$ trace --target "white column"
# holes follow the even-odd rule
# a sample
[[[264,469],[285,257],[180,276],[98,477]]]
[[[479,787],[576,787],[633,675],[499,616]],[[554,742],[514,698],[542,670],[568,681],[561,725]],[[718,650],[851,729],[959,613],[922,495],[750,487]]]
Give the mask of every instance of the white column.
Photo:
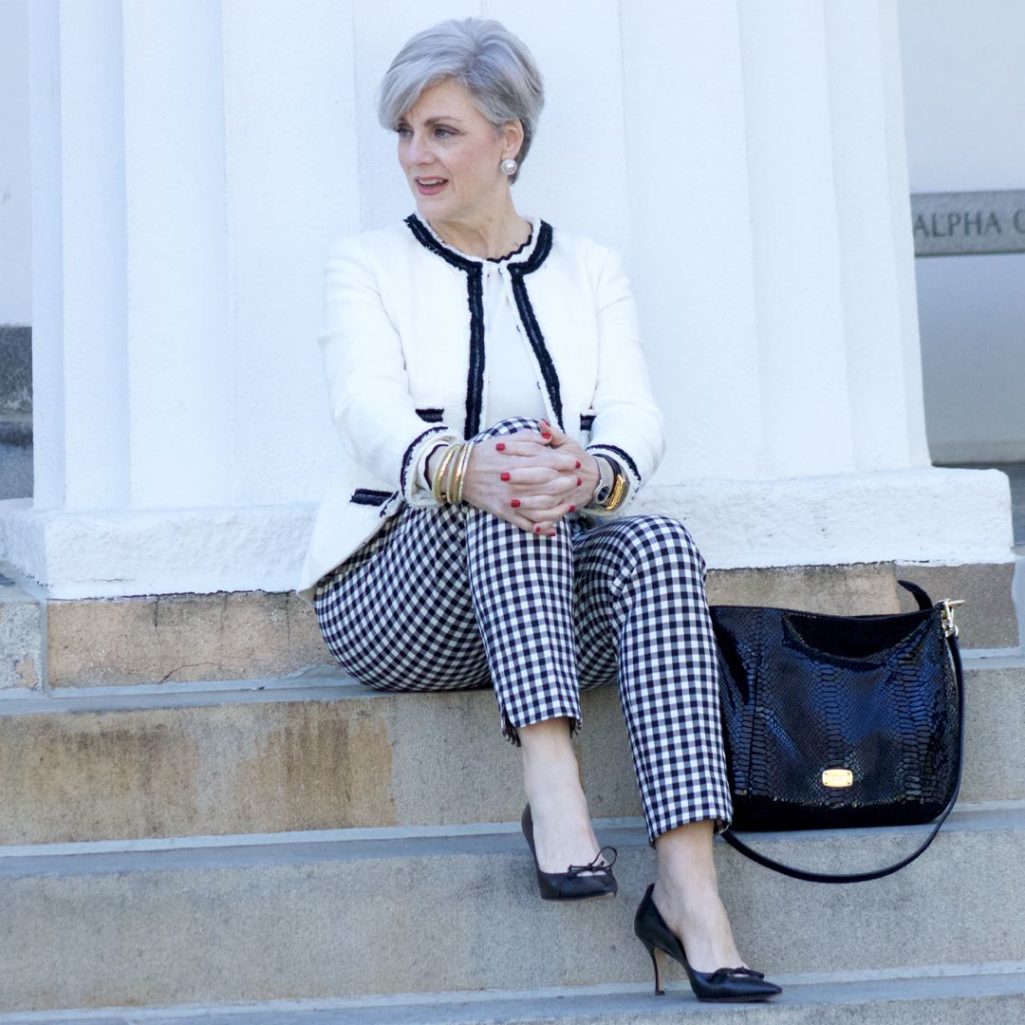
[[[895,12],[885,0],[846,4],[809,0],[703,0],[670,6],[651,0],[621,2],[628,201],[634,240],[632,265],[658,394],[666,414],[670,450],[645,505],[674,513],[689,524],[713,567],[873,561],[877,559],[1000,562],[1011,558],[1007,480],[998,474],[930,469],[925,443]]]
[[[320,328],[324,265],[331,238],[360,230],[360,200],[353,69],[356,58],[352,3],[339,0],[223,0],[224,109],[227,255],[227,302],[231,358],[229,389],[235,396],[229,431],[234,502],[256,507],[318,500],[340,454],[331,423],[316,335]]]
[[[847,392],[844,320],[837,210],[844,197],[837,195],[831,142],[830,77],[821,0],[793,0],[783,5],[742,2],[739,6],[753,246],[765,471],[772,476],[843,472],[853,467],[850,397]]]
[[[321,322],[322,274],[331,239],[359,229],[352,3],[308,0],[298,7],[283,0],[189,0],[173,4],[87,0],[42,0],[31,5],[35,251],[35,325],[36,499],[0,504],[0,553],[39,580],[58,598],[215,590],[286,590],[294,585],[313,511],[339,459],[316,341]]]
[[[117,6],[100,0],[69,4],[48,0],[29,5],[32,54],[33,274],[33,336],[35,500],[36,508],[94,509],[120,506],[128,496],[124,188],[120,14]]]
[[[235,401],[227,297],[227,257],[221,19],[220,3],[209,0],[180,0],[173,4],[128,3],[124,4],[125,155],[127,184],[126,213],[128,236],[128,318],[131,352],[130,369],[133,506],[148,508],[225,505],[232,496],[231,419]]]
[[[748,185],[743,69],[736,4],[713,1],[669,5],[656,0],[632,0],[621,5],[624,82],[624,139],[629,178],[622,200],[629,212],[634,242],[630,265],[656,391],[665,414],[669,448],[657,480],[674,483],[693,477],[748,477],[761,475],[764,457],[754,259],[750,228],[752,213]]]
[[[828,4],[824,6],[827,53],[830,73],[831,133],[841,267],[841,281],[855,468],[865,470],[929,465],[925,434],[920,347],[915,303],[914,263],[895,7],[890,3]]]

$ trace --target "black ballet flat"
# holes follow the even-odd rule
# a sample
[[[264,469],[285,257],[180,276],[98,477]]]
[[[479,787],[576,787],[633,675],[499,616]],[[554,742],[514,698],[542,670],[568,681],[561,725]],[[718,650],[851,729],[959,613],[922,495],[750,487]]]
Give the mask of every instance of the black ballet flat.
[[[531,809],[528,803],[521,816],[521,827],[534,860],[541,899],[549,900],[576,900],[617,894],[618,888],[612,869],[617,853],[613,847],[603,847],[589,864],[580,866],[570,865],[565,873],[547,873],[540,869],[534,843]]]
[[[635,915],[635,933],[651,957],[655,975],[655,994],[664,995],[659,962],[656,957],[656,950],[663,952],[684,966],[691,986],[698,1000],[725,1002],[750,1002],[767,1000],[782,993],[781,987],[765,980],[763,974],[748,968],[721,968],[709,973],[695,971],[688,962],[682,943],[669,927],[654,902],[652,896],[654,885],[648,887]]]

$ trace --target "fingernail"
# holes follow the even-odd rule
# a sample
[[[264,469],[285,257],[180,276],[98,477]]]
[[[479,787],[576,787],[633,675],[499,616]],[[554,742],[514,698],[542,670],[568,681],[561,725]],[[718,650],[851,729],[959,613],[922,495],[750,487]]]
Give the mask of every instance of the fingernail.
[[[545,440],[551,440],[552,436],[550,433],[542,433],[542,438]]]
[[[506,447],[505,443],[501,442],[497,442],[495,448],[499,451],[504,451]]]
[[[571,504],[568,508],[568,512],[572,513],[576,511],[576,506]]]
[[[547,537],[552,537],[556,536],[557,531],[553,529],[548,533]]]
[[[577,469],[581,468],[582,463],[578,460],[577,459],[575,466],[576,470]]]
[[[581,486],[582,484],[582,479],[578,477],[576,482],[577,486]]]
[[[520,499],[513,499],[511,502],[511,506],[514,508],[519,508],[521,504]]]
[[[510,473],[505,471],[501,473],[501,480],[506,481],[510,481],[511,477]]]
[[[534,533],[536,534],[540,534],[541,532],[541,527],[537,524],[534,528]]]

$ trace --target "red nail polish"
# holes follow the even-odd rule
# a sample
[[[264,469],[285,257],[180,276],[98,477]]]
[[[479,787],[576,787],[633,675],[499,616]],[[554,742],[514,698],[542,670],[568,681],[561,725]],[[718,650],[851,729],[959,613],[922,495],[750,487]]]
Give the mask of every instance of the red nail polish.
[[[534,528],[534,533],[536,534],[540,534],[541,532],[541,527],[537,524]]]
[[[572,513],[576,511],[576,506],[571,504],[568,508],[568,512]]]
[[[499,451],[504,451],[506,447],[505,443],[501,442],[497,442],[495,448]]]
[[[542,438],[547,441],[552,439],[552,435],[547,433],[542,433]]]
[[[582,479],[578,477],[576,482],[577,486],[581,486],[582,484]]]
[[[548,534],[547,537],[552,537],[556,536],[556,532],[553,528]]]
[[[521,504],[520,499],[513,499],[511,502],[511,506],[514,508],[519,508]]]
[[[575,466],[576,470],[577,469],[581,468],[582,463],[578,460],[577,459]]]
[[[511,477],[510,473],[505,471],[501,473],[501,480],[506,481],[510,481]]]

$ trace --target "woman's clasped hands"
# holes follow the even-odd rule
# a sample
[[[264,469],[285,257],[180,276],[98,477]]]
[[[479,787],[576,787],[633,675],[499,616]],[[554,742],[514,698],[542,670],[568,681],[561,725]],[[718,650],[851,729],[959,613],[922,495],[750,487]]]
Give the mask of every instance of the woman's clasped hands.
[[[528,532],[538,535],[553,536],[558,522],[568,514],[584,507],[590,502],[599,480],[597,461],[573,439],[545,420],[540,420],[539,431],[522,430],[508,435],[487,438],[475,445],[466,473],[462,496],[464,501],[480,509],[491,513]]]

